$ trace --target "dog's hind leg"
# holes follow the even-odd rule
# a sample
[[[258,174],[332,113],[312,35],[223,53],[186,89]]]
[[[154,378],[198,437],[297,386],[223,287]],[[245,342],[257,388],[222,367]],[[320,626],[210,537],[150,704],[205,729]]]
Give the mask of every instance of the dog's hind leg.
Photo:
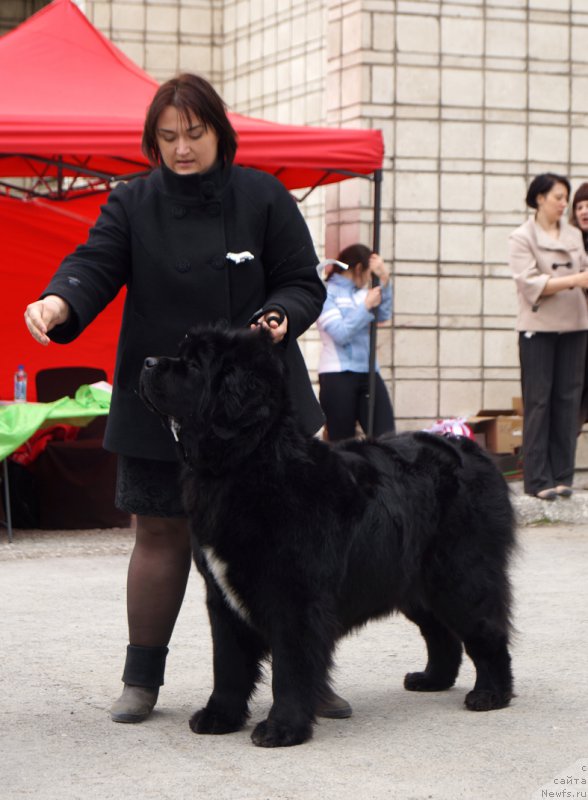
[[[476,711],[485,711],[502,708],[508,705],[513,695],[513,684],[508,647],[509,617],[508,609],[510,596],[506,582],[499,581],[493,586],[489,580],[484,586],[473,580],[464,579],[458,582],[447,582],[442,593],[436,594],[433,606],[437,615],[463,642],[466,651],[472,660],[476,669],[476,680],[474,688],[465,698],[466,708]]]
[[[423,609],[416,610],[412,609],[402,609],[405,616],[417,624],[426,643],[427,651],[427,664],[424,671],[407,673],[404,680],[404,686],[407,690],[424,692],[447,690],[453,686],[457,677],[462,657],[462,647],[460,639],[430,612]]]
[[[267,652],[267,648],[258,635],[229,609],[221,597],[211,598],[209,593],[208,606],[213,642],[214,688],[206,706],[195,713],[190,720],[190,727],[193,732],[203,734],[223,734],[240,730],[248,718],[248,703],[261,673],[260,662]]]

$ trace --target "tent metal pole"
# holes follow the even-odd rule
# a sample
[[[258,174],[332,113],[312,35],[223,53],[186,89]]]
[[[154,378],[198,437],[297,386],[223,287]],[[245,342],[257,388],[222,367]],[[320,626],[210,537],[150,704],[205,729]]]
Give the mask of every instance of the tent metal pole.
[[[368,413],[367,436],[373,436],[374,425],[375,407],[376,358],[377,342],[377,322],[375,319],[370,326],[370,339],[368,385]],[[381,197],[382,169],[374,170],[374,207],[373,230],[373,244],[372,251],[379,254],[380,248]],[[379,280],[376,276],[372,276],[372,287],[379,285]]]

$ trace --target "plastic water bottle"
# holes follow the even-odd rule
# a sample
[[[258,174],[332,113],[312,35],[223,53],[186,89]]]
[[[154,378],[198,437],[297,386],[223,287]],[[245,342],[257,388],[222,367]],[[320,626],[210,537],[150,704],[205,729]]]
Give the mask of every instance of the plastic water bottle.
[[[14,402],[26,402],[27,398],[27,374],[23,365],[19,365],[14,375]]]

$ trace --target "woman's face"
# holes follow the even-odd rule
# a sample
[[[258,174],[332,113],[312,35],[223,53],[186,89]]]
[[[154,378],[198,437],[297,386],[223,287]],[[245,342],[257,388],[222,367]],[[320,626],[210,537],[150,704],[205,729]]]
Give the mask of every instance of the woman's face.
[[[159,116],[156,129],[157,144],[164,164],[175,173],[185,175],[201,173],[210,169],[216,162],[218,155],[218,137],[213,128],[208,128],[194,115],[190,113],[186,119],[175,106],[167,106]]]
[[[537,199],[538,209],[548,222],[554,223],[560,220],[568,204],[568,191],[566,186],[561,183],[555,183],[548,193],[538,195]]]
[[[575,207],[574,213],[576,221],[579,227],[583,231],[588,231],[588,200],[584,200],[577,203]]]

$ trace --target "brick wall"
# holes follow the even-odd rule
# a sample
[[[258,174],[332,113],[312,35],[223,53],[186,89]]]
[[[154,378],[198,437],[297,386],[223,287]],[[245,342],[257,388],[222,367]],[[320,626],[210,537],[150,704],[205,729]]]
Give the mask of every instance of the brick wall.
[[[0,36],[12,29],[41,8],[49,2],[49,0],[0,0]]]

